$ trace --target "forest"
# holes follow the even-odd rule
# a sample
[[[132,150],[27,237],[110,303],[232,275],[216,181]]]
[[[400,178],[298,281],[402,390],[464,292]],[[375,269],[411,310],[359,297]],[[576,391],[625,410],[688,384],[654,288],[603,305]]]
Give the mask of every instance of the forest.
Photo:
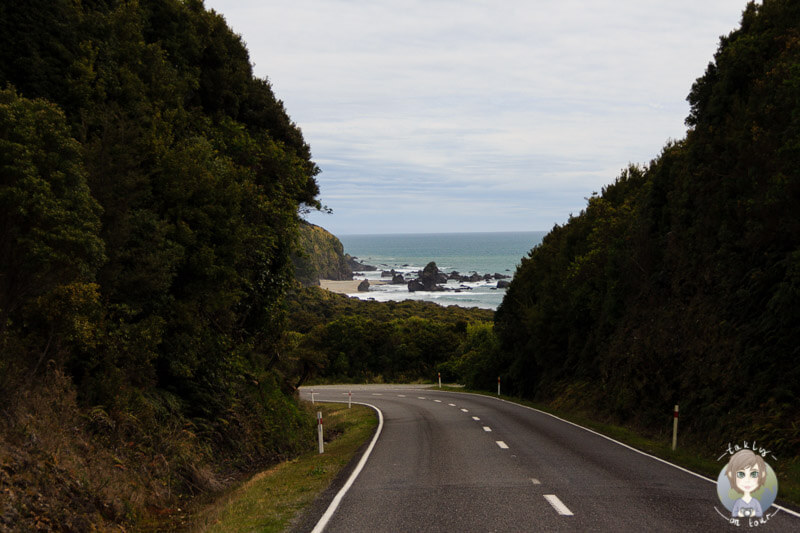
[[[4,493],[3,521],[21,529],[56,527],[79,531],[145,521],[154,516],[180,517],[183,499],[219,489],[239,474],[295,454],[310,443],[314,422],[298,405],[279,370],[286,322],[283,296],[294,283],[291,261],[301,212],[321,207],[310,148],[265,79],[255,78],[245,45],[219,15],[206,9],[201,0],[81,1],[0,2],[0,378],[0,492]]]
[[[496,315],[496,331],[501,348],[490,360],[515,394],[585,411],[662,435],[670,431],[673,404],[680,404],[682,432],[716,450],[724,442],[756,439],[773,447],[784,460],[800,456],[800,195],[800,2],[765,0],[762,5],[750,3],[743,14],[740,28],[721,38],[716,54],[704,74],[690,87],[686,138],[668,143],[650,164],[630,166],[598,194],[593,194],[583,212],[554,228],[522,262]]]
[[[299,384],[310,378],[317,382],[352,383],[401,383],[434,381],[440,372],[444,381],[462,380],[462,373],[454,369],[455,362],[470,352],[480,331],[492,331],[493,311],[453,306],[443,307],[435,303],[418,301],[386,302],[364,301],[339,295],[314,287],[291,290],[287,298],[288,322],[287,347],[295,366],[293,373],[300,376]]]
[[[220,15],[205,8],[201,0],[38,0],[0,6],[0,365],[0,529],[106,530],[115,527],[163,530],[184,525],[197,498],[216,494],[252,473],[313,447],[314,416],[299,401],[295,389],[310,379],[357,381],[433,379],[437,368],[461,348],[474,321],[490,325],[492,312],[446,309],[432,304],[379,304],[355,301],[301,285],[311,265],[318,278],[328,257],[318,257],[301,217],[310,210],[322,209],[311,150],[266,79],[255,78],[246,46]],[[341,243],[329,237],[323,248]]]

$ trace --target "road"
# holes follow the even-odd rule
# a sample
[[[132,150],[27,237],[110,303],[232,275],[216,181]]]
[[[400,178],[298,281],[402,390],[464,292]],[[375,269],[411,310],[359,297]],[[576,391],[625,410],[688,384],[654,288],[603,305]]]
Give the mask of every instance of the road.
[[[753,528],[744,517],[737,527],[728,523],[727,510],[719,503],[714,483],[636,451],[594,433],[538,411],[490,397],[402,386],[313,386],[314,399],[347,402],[350,389],[353,401],[375,406],[383,413],[384,425],[363,467],[324,528],[324,532],[383,532],[628,531],[733,531]],[[765,514],[777,513],[758,526],[761,531],[800,531],[800,518],[772,507]],[[312,529],[329,505],[334,489],[308,513],[301,528]],[[311,399],[312,388],[301,389],[302,398]]]

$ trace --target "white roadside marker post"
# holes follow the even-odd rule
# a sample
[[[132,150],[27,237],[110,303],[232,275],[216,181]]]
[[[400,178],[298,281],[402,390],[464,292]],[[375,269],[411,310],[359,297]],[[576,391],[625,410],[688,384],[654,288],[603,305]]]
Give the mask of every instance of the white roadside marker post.
[[[348,408],[351,408],[352,392],[353,391],[349,391],[348,396]]]
[[[322,413],[318,411],[317,415],[318,423],[318,438],[319,454],[324,454],[323,431]]]
[[[499,376],[498,375],[497,384],[497,396],[499,397],[501,394],[501,380]]]
[[[312,389],[311,393],[311,397],[312,405],[315,404],[315,400],[314,395],[315,397],[315,393]]]
[[[441,379],[441,374],[439,371],[438,376],[438,382],[439,388],[440,390],[442,386]]]
[[[679,406],[677,403],[674,408],[674,416],[673,431],[672,446],[672,450],[674,451],[676,450],[677,442],[678,418],[679,418]]]

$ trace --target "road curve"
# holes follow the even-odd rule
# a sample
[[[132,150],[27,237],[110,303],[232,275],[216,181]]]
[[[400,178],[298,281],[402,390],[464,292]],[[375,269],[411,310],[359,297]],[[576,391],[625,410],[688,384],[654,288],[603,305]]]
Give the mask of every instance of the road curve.
[[[738,527],[728,523],[729,517],[716,496],[716,485],[705,479],[635,451],[589,431],[540,412],[489,397],[394,385],[380,386],[318,386],[301,388],[301,398],[318,400],[347,402],[350,389],[353,400],[373,405],[383,411],[384,425],[367,461],[325,526],[324,532],[388,532],[623,531],[735,531],[756,525],[740,518]],[[771,507],[757,527],[764,531],[800,531],[800,518]],[[314,506],[300,528],[313,529],[332,497]]]

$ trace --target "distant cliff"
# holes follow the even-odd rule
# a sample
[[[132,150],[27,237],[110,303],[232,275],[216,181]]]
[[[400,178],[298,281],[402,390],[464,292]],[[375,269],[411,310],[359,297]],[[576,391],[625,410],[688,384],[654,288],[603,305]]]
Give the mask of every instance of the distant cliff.
[[[306,222],[300,225],[299,252],[293,255],[296,277],[304,286],[318,285],[320,279],[343,280],[349,280],[353,278],[353,272],[344,253],[342,244],[339,239],[321,227]]]

